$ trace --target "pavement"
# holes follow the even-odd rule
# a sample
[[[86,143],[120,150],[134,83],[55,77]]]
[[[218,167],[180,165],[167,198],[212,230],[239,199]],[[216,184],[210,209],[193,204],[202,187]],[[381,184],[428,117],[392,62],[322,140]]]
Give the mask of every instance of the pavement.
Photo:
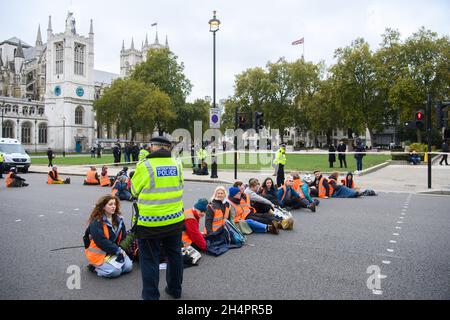
[[[263,234],[248,236],[248,244],[239,249],[234,249],[219,257],[203,256],[198,266],[185,269],[182,300],[242,300],[353,299],[373,300],[394,299],[437,299],[448,300],[450,296],[450,233],[449,198],[445,196],[425,195],[410,193],[388,193],[380,192],[378,196],[355,199],[323,199],[316,213],[305,210],[293,211],[295,223],[293,231],[281,231],[279,235]],[[83,177],[73,176],[71,185],[47,185],[43,174],[22,174],[31,185],[25,188],[8,189],[0,179],[0,223],[3,227],[0,236],[2,257],[0,261],[0,299],[115,300],[140,299],[142,287],[139,263],[135,264],[132,273],[113,280],[102,279],[87,270],[83,248],[70,248],[80,246],[88,217],[97,199],[110,190],[96,186],[82,186]],[[215,187],[212,183],[186,182],[183,199],[186,207],[192,206],[198,197],[210,197]],[[67,285],[72,274],[69,268],[79,268],[81,275],[81,288],[70,290]],[[131,219],[131,202],[121,202],[123,215],[128,227]],[[164,293],[165,273],[162,269],[160,277],[161,300],[171,299]]]
[[[374,168],[368,168],[363,170],[361,174],[355,176],[355,180],[358,187],[362,189],[371,189],[377,192],[401,192],[424,193],[450,194],[450,166],[432,165],[432,188],[428,190],[427,169],[427,165],[405,165],[385,163]],[[220,184],[231,184],[235,182],[233,170],[218,170],[218,179],[213,179],[208,176],[202,176],[194,175],[191,168],[184,168],[184,176],[186,181],[202,182]],[[250,178],[259,178],[261,183],[266,177],[272,176],[273,170],[269,171],[265,170],[257,170],[253,171],[238,171],[238,179],[248,183]],[[59,165],[58,169],[61,175],[75,175],[84,176],[91,166],[85,165],[79,165],[65,166]],[[29,172],[47,174],[49,169],[46,165],[32,165]],[[108,173],[114,177],[123,167],[117,166],[108,166]],[[129,166],[129,170],[133,170],[134,166]],[[97,165],[99,173],[101,166]]]

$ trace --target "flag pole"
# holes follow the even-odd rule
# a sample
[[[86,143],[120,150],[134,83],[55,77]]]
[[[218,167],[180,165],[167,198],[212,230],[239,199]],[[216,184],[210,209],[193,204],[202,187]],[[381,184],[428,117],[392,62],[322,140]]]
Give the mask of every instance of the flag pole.
[[[303,39],[303,49],[302,60],[305,61],[304,54],[305,56],[305,42]]]

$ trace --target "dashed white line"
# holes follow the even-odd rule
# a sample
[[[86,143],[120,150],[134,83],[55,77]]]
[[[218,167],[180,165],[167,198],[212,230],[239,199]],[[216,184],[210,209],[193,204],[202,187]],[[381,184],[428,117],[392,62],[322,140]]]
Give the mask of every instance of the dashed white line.
[[[398,242],[394,240],[390,240],[390,243],[396,243]]]
[[[39,215],[39,217],[44,217],[44,215]]]
[[[372,290],[372,293],[376,295],[382,295],[383,291],[381,290],[374,290],[376,289]]]
[[[22,220],[21,219],[17,219],[17,220],[14,221],[16,222],[21,222]]]
[[[397,224],[402,224],[404,222],[402,221],[397,221]]]
[[[391,262],[392,261],[384,260],[383,259],[382,263],[385,264],[389,265]]]
[[[399,236],[399,233],[393,233],[394,236]]]
[[[79,209],[77,208],[75,208],[74,211],[79,211]]]
[[[396,229],[401,230],[401,227],[397,226],[397,227],[394,228]]]
[[[395,251],[392,249],[387,249],[387,251],[391,253]]]

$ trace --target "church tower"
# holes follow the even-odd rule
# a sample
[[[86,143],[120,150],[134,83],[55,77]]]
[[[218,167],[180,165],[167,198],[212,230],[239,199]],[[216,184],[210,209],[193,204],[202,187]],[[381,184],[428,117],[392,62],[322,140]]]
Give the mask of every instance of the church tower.
[[[50,16],[47,32],[46,69],[46,92],[45,96],[46,106],[51,131],[49,145],[56,150],[63,150],[67,152],[84,151],[93,143],[92,139],[95,138],[93,105],[94,97],[94,36],[92,19],[88,37],[79,35],[76,30],[76,23],[73,13],[69,12],[67,18],[64,32],[55,34],[53,32]]]

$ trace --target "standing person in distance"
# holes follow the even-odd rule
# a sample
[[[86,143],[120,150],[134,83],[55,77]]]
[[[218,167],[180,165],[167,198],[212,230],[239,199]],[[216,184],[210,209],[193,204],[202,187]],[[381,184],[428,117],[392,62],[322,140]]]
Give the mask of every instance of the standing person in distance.
[[[441,147],[443,153],[449,153],[449,148],[448,143],[444,140]],[[442,158],[439,164],[442,165],[444,161],[445,163],[445,165],[448,166],[448,154],[444,154],[446,155],[442,155]]]
[[[47,152],[48,162],[49,162],[48,167],[53,167],[53,163],[52,163],[54,156],[53,150],[49,147]]]
[[[143,161],[139,162],[131,181],[131,191],[133,196],[138,199],[137,204],[138,208],[137,229],[136,233],[138,241],[139,255],[143,284],[142,299],[147,300],[157,300],[161,297],[158,289],[159,281],[159,274],[160,252],[162,246],[167,256],[168,260],[166,275],[167,284],[165,292],[174,298],[180,298],[182,293],[183,263],[181,251],[182,233],[184,224],[183,203],[182,199],[184,181],[181,162],[171,157],[171,142],[163,136],[151,138],[151,152]]]
[[[329,158],[328,156],[329,166],[331,168],[333,168],[333,165],[336,160],[336,156],[335,154],[336,150],[333,144],[330,144],[329,147],[328,152],[329,150]]]
[[[340,142],[337,148],[338,153],[338,157],[340,164],[340,168],[343,168],[343,163],[346,169],[347,167],[346,157],[345,153],[347,148],[347,146],[341,139]]]
[[[276,154],[274,162],[278,167],[276,181],[277,179],[277,187],[281,187],[284,183],[285,178],[284,169],[284,168],[286,164],[286,155],[285,153],[286,145],[284,142],[280,147]]]

